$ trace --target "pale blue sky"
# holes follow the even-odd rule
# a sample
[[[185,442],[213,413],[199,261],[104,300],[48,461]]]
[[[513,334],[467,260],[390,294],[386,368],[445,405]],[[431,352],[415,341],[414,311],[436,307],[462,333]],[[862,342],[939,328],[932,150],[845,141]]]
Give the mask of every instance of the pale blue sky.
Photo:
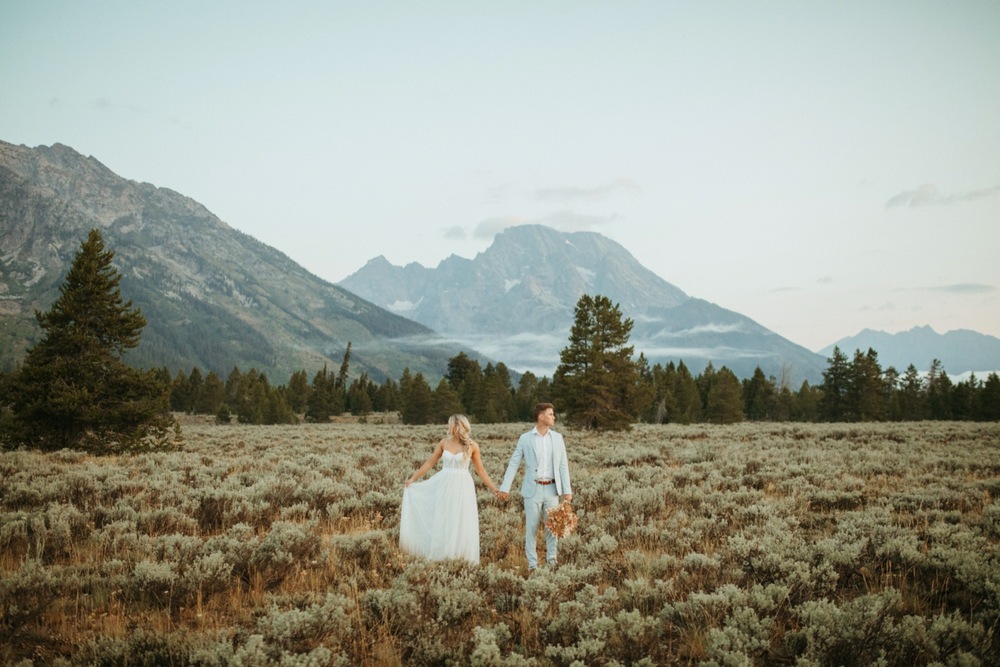
[[[275,247],[331,283],[339,281],[380,253],[394,263],[434,266],[450,254],[473,258],[504,225],[537,221],[565,231],[592,230],[613,238],[656,274],[690,294],[732,309],[815,351],[866,327],[894,333],[927,323],[940,332],[963,328],[1000,335],[1000,2],[288,2],[69,2],[0,0],[0,140],[32,146],[63,142],[127,178],[173,189],[196,199],[230,225]]]

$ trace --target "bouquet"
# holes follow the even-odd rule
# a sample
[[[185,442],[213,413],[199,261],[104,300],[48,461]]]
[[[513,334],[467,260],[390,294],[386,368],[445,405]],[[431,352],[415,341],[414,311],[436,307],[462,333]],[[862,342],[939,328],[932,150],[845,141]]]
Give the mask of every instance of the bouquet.
[[[576,529],[579,520],[570,503],[566,501],[562,501],[557,507],[546,509],[546,513],[547,517],[545,525],[548,530],[558,538],[565,538],[572,534]]]

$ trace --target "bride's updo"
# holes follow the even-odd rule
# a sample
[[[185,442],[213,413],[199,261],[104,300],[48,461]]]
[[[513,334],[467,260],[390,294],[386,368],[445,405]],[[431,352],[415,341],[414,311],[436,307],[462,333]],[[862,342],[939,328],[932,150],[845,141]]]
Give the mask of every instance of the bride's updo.
[[[455,414],[448,418],[448,424],[449,432],[461,443],[465,455],[468,456],[470,448],[472,444],[471,433],[471,426],[467,417],[461,414]]]

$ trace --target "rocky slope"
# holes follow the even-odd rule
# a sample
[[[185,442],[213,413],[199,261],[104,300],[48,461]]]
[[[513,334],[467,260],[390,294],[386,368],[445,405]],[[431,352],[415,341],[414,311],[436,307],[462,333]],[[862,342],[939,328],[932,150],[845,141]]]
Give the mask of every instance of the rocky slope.
[[[125,297],[141,308],[148,321],[141,346],[128,357],[135,365],[189,370],[193,365],[227,374],[232,367],[257,368],[282,384],[294,370],[304,369],[311,374],[327,363],[338,368],[348,342],[352,342],[352,373],[368,372],[374,378],[399,377],[404,367],[436,378],[446,371],[447,359],[460,351],[426,328],[312,275],[283,254],[230,227],[197,202],[171,190],[121,178],[92,157],[86,157],[63,145],[32,148],[0,142],[0,368],[11,368],[40,334],[32,313],[49,308],[68,268],[90,228],[98,227],[115,253]]]

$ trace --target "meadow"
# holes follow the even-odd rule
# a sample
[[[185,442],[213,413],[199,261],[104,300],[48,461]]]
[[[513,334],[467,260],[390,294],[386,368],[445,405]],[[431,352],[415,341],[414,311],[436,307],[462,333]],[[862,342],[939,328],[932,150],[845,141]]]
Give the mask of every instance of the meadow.
[[[1000,665],[1000,425],[994,423],[639,425],[631,433],[566,432],[579,523],[578,532],[560,542],[560,567],[526,575],[523,548],[523,514],[519,496],[500,504],[478,480],[482,563],[432,562],[404,555],[396,547],[403,481],[425,459],[445,428],[387,423],[274,426],[223,425],[187,419],[169,452],[98,458],[73,451],[0,453],[0,663],[18,665],[799,665]],[[523,424],[473,425],[488,471],[498,482]]]

